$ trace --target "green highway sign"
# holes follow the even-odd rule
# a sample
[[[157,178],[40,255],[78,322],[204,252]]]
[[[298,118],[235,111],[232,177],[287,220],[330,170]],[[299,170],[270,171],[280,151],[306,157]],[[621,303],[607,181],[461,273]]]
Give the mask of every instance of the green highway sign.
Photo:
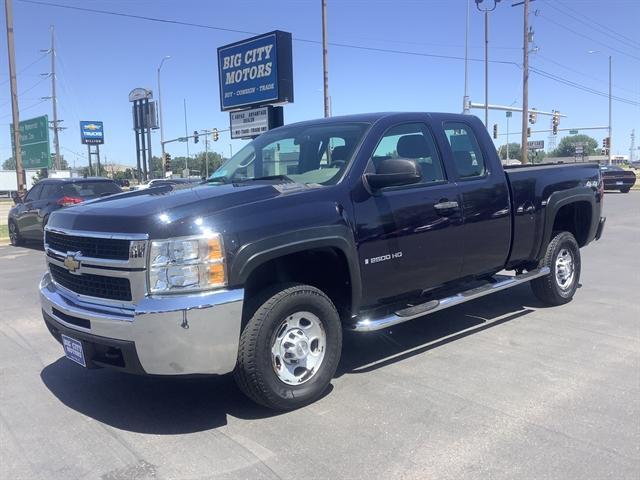
[[[19,124],[22,162],[25,169],[47,168],[51,168],[51,158],[49,140],[49,127],[48,116],[46,115],[22,121]],[[12,149],[15,158],[14,131],[14,127],[12,123],[10,127]]]
[[[571,130],[570,129],[569,134],[574,135],[576,135],[580,132],[577,130]]]

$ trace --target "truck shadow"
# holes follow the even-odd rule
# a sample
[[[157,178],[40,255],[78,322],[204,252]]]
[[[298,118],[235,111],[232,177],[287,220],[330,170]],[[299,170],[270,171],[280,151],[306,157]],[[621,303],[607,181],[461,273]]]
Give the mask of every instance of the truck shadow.
[[[533,295],[528,285],[523,285],[467,303],[418,318],[391,328],[369,333],[360,333],[348,332],[343,339],[343,352],[336,376],[347,374],[363,374],[405,360],[466,337],[520,318],[534,311],[533,308],[541,308],[545,307]]]
[[[135,376],[108,370],[87,370],[62,357],[41,370],[41,378],[46,387],[66,406],[100,422],[125,431],[160,435],[183,434],[208,430],[227,425],[227,415],[243,419],[273,418],[281,413],[258,406],[248,399],[236,388],[232,376],[176,378]],[[533,311],[530,307],[541,307],[525,285],[400,325],[390,329],[368,334],[345,334],[342,358],[336,377],[348,374],[362,374],[416,356],[465,337],[522,317]],[[324,394],[332,391],[331,385]]]

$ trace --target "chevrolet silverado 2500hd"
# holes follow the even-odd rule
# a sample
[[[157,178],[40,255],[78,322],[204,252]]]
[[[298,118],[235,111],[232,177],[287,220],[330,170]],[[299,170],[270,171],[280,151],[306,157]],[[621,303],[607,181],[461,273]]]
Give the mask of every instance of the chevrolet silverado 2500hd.
[[[240,388],[255,401],[274,409],[292,409],[317,399],[332,379],[340,358],[343,330],[375,331],[529,281],[536,296],[548,305],[559,305],[572,300],[581,274],[580,249],[601,236],[604,224],[601,214],[602,185],[598,166],[589,164],[503,167],[484,125],[474,116],[433,113],[386,113],[346,116],[299,123],[272,130],[256,138],[226,162],[202,185],[176,190],[160,187],[121,194],[52,213],[46,229],[45,246],[48,269],[39,286],[45,323],[71,360],[89,368],[106,367],[148,375],[222,374],[233,372]]]

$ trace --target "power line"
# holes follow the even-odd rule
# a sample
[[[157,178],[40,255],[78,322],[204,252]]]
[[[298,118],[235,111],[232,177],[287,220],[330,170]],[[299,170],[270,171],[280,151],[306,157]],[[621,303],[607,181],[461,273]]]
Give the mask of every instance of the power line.
[[[585,15],[581,12],[574,9],[563,3],[556,0],[555,5],[547,1],[547,4],[557,9],[557,5],[561,5],[565,9],[571,12],[575,15],[580,16],[585,19],[590,27],[596,25],[605,31],[601,32],[608,36],[616,35],[620,38],[611,37],[621,43],[625,43],[633,48],[640,48],[640,42],[624,35],[605,25]]]
[[[237,33],[256,35],[257,32],[219,27],[208,25],[131,14],[52,3],[36,0],[18,0],[20,2],[88,12],[136,19],[140,20],[215,30]],[[415,52],[403,50],[373,47],[336,42],[329,42],[330,46],[383,53],[399,54],[422,57],[435,58],[464,61],[464,57],[451,55],[434,54],[421,52]],[[531,66],[531,70],[540,75],[591,94],[603,96],[609,95],[573,81]],[[515,66],[521,70],[522,65],[514,61],[500,60],[490,60],[491,63]],[[613,96],[615,100],[632,105],[640,105],[640,103],[626,98]],[[306,43],[321,44],[321,41],[294,37],[294,41]],[[549,21],[578,35],[585,36],[545,17]],[[483,59],[469,58],[470,61],[483,62]],[[635,57],[617,49],[621,53],[640,60],[640,57]]]
[[[43,59],[47,57],[47,54],[45,53],[24,67],[17,71],[17,75],[22,73]],[[0,82],[0,86],[2,86],[10,82],[8,81],[10,80],[6,80],[2,82]]]
[[[531,66],[530,69],[532,72],[544,77],[545,77],[586,92],[604,97],[608,97],[608,94],[567,79],[559,76]],[[612,96],[612,99],[617,101],[635,106],[640,106],[640,102],[617,96]]]
[[[624,51],[600,41],[593,38],[587,35],[572,29],[540,13],[538,16],[555,25],[574,34],[584,38],[588,40],[599,44],[611,50],[640,61],[640,57],[630,54]]]
[[[221,31],[254,35],[258,35],[258,32],[220,27],[210,25],[159,18],[97,9],[52,3],[36,0],[17,0],[23,3],[34,4],[67,9],[135,19],[161,23],[165,23]],[[335,47],[347,48],[380,52],[412,55],[416,56],[458,60],[464,60],[464,57],[450,55],[432,54],[420,52],[413,52],[401,50],[370,47],[343,43],[329,42],[328,44]],[[293,40],[304,43],[322,44],[320,40],[316,40],[294,37]],[[516,62],[494,60],[489,63],[504,64],[519,66]],[[484,60],[480,59],[471,58],[468,60],[479,62]]]
[[[536,53],[536,57],[548,62],[552,63],[558,66],[567,70],[585,77],[590,78],[599,82],[603,83],[607,83],[609,81],[580,71],[540,54],[541,53]],[[634,94],[634,95],[638,93],[638,91],[618,86],[613,83],[613,87],[626,92]]]

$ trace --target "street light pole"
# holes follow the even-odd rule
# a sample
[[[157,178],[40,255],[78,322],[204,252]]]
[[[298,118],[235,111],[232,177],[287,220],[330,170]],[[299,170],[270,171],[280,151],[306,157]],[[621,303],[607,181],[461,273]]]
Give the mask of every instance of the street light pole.
[[[469,104],[468,85],[468,47],[469,25],[469,18],[470,0],[467,0],[466,13],[465,41],[465,49],[464,72],[464,85],[463,108],[463,114],[470,114]]]
[[[485,49],[484,53],[485,73],[485,118],[484,122],[487,129],[489,124],[488,118],[489,110],[488,103],[489,105],[488,94],[488,77],[489,73],[488,58],[488,42],[489,44],[488,36],[489,12],[490,12],[496,9],[497,5],[501,0],[494,0],[492,8],[482,9],[480,8],[480,4],[484,0],[475,0],[477,9],[484,13],[484,37]]]
[[[608,137],[609,141],[608,152],[608,164],[611,165],[612,163],[612,102],[612,56],[608,54],[608,79],[609,83],[608,90]],[[596,50],[590,50],[586,53],[593,54],[602,54],[603,52]]]
[[[158,99],[159,114],[160,126],[160,130],[161,148],[162,160],[161,160],[163,172],[166,172],[165,157],[164,131],[163,126],[163,110],[162,105],[161,82],[161,70],[163,65],[166,60],[171,58],[171,56],[164,56],[157,70]]]
[[[523,36],[523,87],[522,110],[521,148],[521,159],[523,165],[528,163],[527,133],[528,119],[528,90],[529,68],[529,48],[528,44],[529,36],[528,30],[529,30],[528,22],[529,8],[529,0],[524,0],[523,17],[524,15]]]
[[[324,117],[331,117],[331,110],[329,92],[328,65],[328,57],[327,34],[327,9],[326,0],[322,0],[322,37],[323,59],[323,79],[324,101]]]
[[[609,78],[608,103],[608,134],[609,138],[608,157],[608,162],[610,166],[612,163],[612,59],[611,55],[608,56]]]

